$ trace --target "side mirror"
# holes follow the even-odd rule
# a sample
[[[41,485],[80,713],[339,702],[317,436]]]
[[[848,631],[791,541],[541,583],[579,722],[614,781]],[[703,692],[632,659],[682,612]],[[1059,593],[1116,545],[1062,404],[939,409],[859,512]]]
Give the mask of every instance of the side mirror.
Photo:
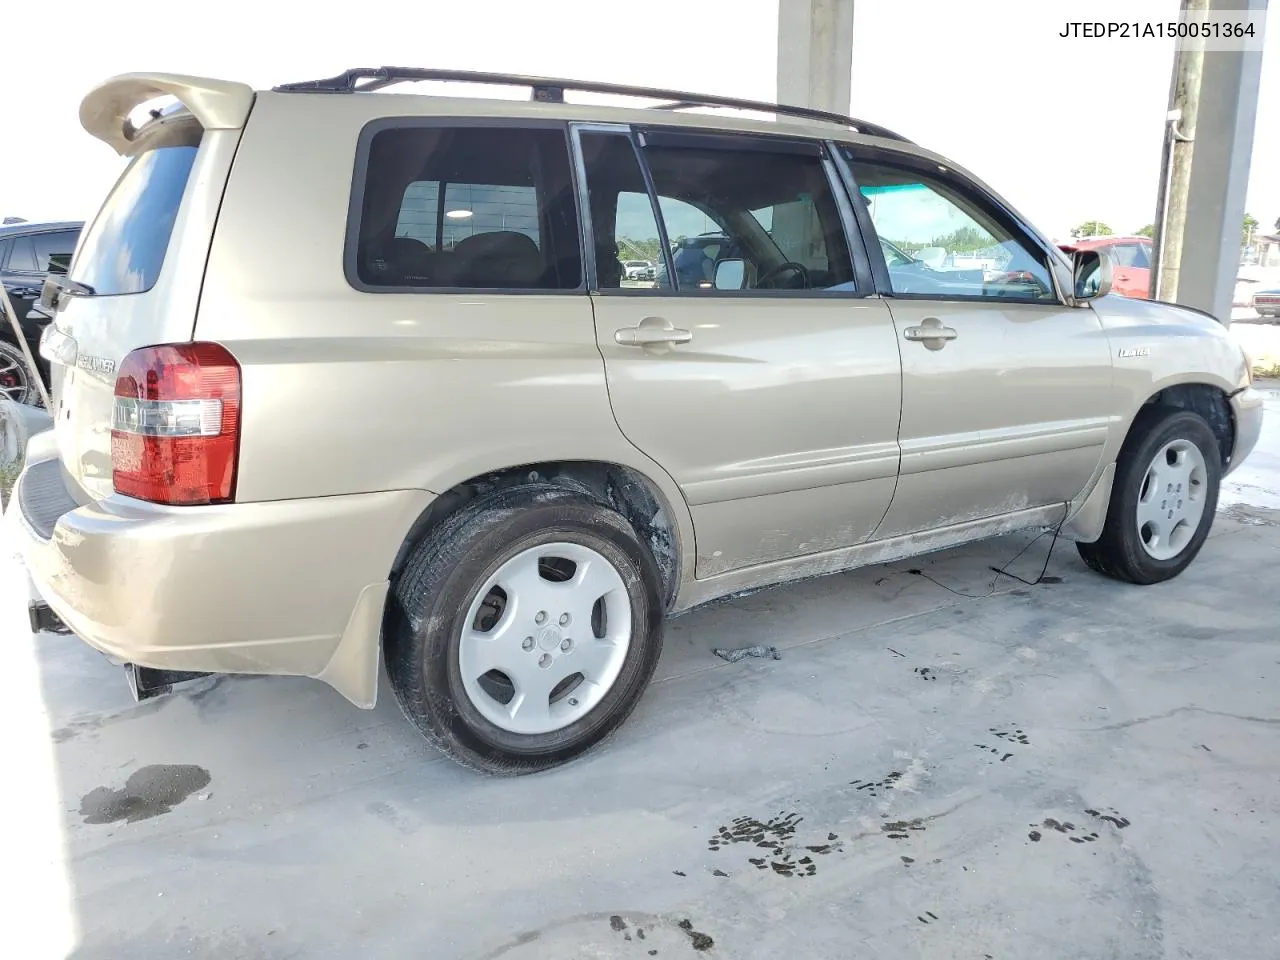
[[[742,290],[745,282],[745,261],[741,259],[724,259],[717,262],[715,267],[714,286],[716,290]]]
[[[55,276],[47,276],[42,284],[40,296],[37,301],[39,305],[51,314],[56,311],[60,295],[61,287]]]
[[[1110,255],[1104,251],[1092,250],[1077,250],[1072,255],[1073,297],[1078,302],[1087,301],[1105,296],[1111,292],[1113,279],[1113,265]]]

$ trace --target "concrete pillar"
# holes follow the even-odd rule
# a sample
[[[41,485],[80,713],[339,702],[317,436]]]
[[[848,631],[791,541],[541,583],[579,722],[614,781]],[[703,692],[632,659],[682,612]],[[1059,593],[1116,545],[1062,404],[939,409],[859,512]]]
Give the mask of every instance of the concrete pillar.
[[[1261,49],[1228,51],[1208,50],[1203,53],[1196,121],[1175,301],[1210,313],[1228,324],[1241,250],[1241,232],[1251,160],[1262,57]],[[1268,0],[1211,0],[1209,7],[1214,14],[1225,14],[1232,10],[1266,12]]]
[[[844,114],[850,110],[854,0],[779,0],[777,72],[777,103],[809,107]]]

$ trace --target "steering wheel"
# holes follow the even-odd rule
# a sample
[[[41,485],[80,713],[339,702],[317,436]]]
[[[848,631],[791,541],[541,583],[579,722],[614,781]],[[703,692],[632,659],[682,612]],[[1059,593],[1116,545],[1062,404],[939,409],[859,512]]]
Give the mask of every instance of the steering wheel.
[[[786,261],[767,271],[756,282],[756,288],[769,288],[774,287],[773,281],[779,276],[788,271],[794,272],[800,279],[800,287],[787,287],[791,289],[804,289],[809,287],[809,272],[803,265],[792,261]]]

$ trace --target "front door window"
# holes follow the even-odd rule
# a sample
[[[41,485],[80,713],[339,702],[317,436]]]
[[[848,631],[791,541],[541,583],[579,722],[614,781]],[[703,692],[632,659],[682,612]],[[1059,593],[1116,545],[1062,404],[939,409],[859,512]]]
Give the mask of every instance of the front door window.
[[[948,299],[1007,299],[1056,303],[1057,297],[1044,256],[1004,223],[996,211],[956,182],[942,176],[934,176],[905,165],[855,159],[850,164],[863,203],[878,234],[893,294]]]

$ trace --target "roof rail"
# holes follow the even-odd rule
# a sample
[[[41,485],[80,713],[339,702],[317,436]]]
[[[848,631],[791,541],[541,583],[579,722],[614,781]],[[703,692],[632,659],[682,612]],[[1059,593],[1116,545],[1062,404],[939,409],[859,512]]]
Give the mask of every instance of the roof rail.
[[[591,81],[580,81],[498,73],[432,68],[406,68],[385,66],[376,68],[354,68],[330,78],[284,84],[273,88],[277,92],[344,93],[369,92],[402,82],[429,81],[447,81],[509,86],[526,86],[532,88],[532,100],[540,102],[563,103],[565,90],[650,99],[665,101],[658,109],[675,110],[697,107],[716,107],[768,113],[825,122],[849,128],[860,134],[910,143],[907,138],[881,126],[836,113],[805,107],[763,102],[716,95],[695,94],[674,90]]]

